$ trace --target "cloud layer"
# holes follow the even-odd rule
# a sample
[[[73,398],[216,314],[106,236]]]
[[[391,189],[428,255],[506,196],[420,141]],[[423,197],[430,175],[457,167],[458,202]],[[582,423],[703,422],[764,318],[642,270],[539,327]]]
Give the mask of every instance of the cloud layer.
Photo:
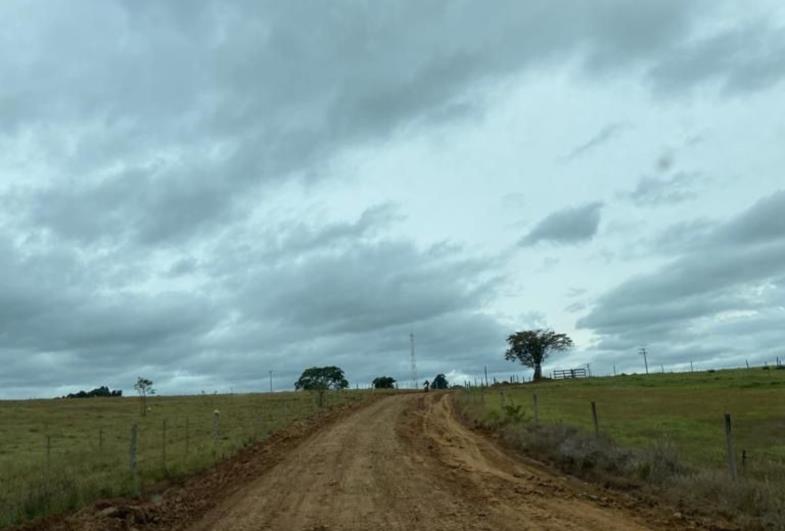
[[[222,2],[178,3],[83,0],[59,4],[12,0],[0,5],[0,333],[0,396],[46,396],[104,384],[126,389],[140,373],[154,379],[162,392],[259,388],[259,380],[274,369],[278,388],[289,388],[302,367],[326,362],[343,365],[353,381],[367,382],[380,372],[408,378],[408,334],[416,333],[422,373],[476,374],[486,364],[501,374],[511,369],[500,358],[506,333],[529,322],[530,315],[572,331],[574,315],[597,303],[580,323],[607,356],[669,329],[674,343],[692,345],[693,335],[675,336],[680,322],[729,330],[747,317],[765,344],[779,315],[773,301],[781,294],[780,195],[774,194],[731,222],[728,198],[668,226],[663,220],[641,237],[603,230],[634,208],[697,208],[702,199],[694,181],[729,145],[712,143],[710,154],[690,151],[692,173],[673,170],[673,159],[661,156],[656,175],[633,182],[644,162],[666,151],[655,119],[669,114],[672,137],[706,133],[707,143],[720,142],[728,127],[717,121],[700,131],[681,125],[739,118],[735,101],[744,98],[770,110],[785,73],[782,20],[766,2],[756,10],[706,0],[504,2],[491,7],[485,2],[309,3]],[[620,263],[627,248],[636,245],[672,260],[654,272],[595,289],[576,277],[589,266],[597,278]],[[545,308],[550,300],[536,289],[564,292],[563,278],[574,278],[580,298],[557,302],[569,315]],[[525,198],[527,216],[540,221],[522,232],[516,200],[500,212],[499,197]],[[774,129],[765,129],[766,137],[738,140],[741,151],[781,143]],[[696,100],[723,109],[691,117]],[[702,346],[707,356],[740,355],[741,346],[728,352]],[[606,89],[614,93],[612,109],[603,108]],[[632,106],[624,116],[612,114],[616,104]],[[467,174],[480,175],[487,181],[471,187]],[[757,196],[771,187],[758,174]],[[389,167],[373,167],[368,161],[393,160]],[[564,277],[539,281],[554,270]],[[573,100],[588,103],[567,111]],[[421,158],[404,168],[405,157]]]

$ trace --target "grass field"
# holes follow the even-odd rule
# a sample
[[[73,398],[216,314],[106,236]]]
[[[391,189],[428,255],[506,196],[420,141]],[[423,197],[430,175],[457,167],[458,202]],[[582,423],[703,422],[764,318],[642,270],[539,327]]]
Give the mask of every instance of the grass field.
[[[280,428],[314,413],[319,409],[313,394],[289,392],[270,394],[213,395],[148,398],[149,411],[142,417],[139,398],[99,398],[58,400],[0,401],[0,527],[43,515],[72,509],[99,498],[131,494],[138,489],[143,491],[161,480],[179,478],[204,468]],[[326,407],[365,399],[370,395],[366,391],[328,392]],[[138,424],[137,481],[130,472],[130,436],[132,424]]]
[[[475,389],[458,395],[459,406],[465,417],[496,431],[507,442],[532,456],[549,462],[566,472],[605,483],[611,480],[627,489],[630,485],[647,486],[676,505],[688,507],[705,515],[720,515],[744,529],[785,529],[785,370],[755,368],[694,373],[638,375],[586,379]],[[725,413],[731,414],[738,478],[734,481],[728,469],[724,417]],[[595,436],[591,401],[596,403],[600,436]],[[539,423],[533,422],[535,392],[538,401]]]
[[[533,416],[533,394],[537,392],[540,421],[546,423],[566,423],[593,431],[590,401],[596,402],[601,431],[623,446],[643,447],[666,440],[675,447],[686,462],[702,466],[725,466],[724,412],[731,413],[737,452],[745,450],[750,462],[774,461],[785,464],[785,370],[755,368],[711,372],[637,375],[544,382],[540,384],[505,387],[504,399],[523,406],[529,418]],[[486,414],[499,411],[503,398],[497,387],[486,390],[485,402]]]

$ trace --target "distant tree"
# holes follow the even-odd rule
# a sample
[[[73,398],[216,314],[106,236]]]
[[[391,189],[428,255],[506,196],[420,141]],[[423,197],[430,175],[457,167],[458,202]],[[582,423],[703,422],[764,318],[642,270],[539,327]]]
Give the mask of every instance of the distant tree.
[[[334,366],[326,367],[312,367],[304,370],[297,382],[295,382],[295,389],[312,390],[345,389],[349,384],[345,377],[342,369]]]
[[[111,390],[106,386],[102,386],[92,390],[88,392],[81,390],[76,393],[71,393],[66,396],[66,398],[81,398],[104,397],[122,397],[122,390]]]
[[[147,396],[155,394],[155,390],[153,388],[153,382],[147,378],[138,377],[136,384],[135,383],[134,388],[138,393],[141,400],[141,411],[143,416],[146,416],[147,409],[146,402]]]
[[[375,378],[372,382],[374,388],[379,389],[390,389],[395,387],[396,380],[394,378],[385,376]]]
[[[573,346],[572,340],[565,334],[557,333],[550,329],[537,329],[516,332],[507,338],[508,348],[505,354],[505,359],[512,361],[518,361],[522,364],[534,369],[533,381],[542,379],[541,368],[542,364],[552,352],[564,351]]]
[[[438,374],[434,379],[431,384],[431,389],[447,389],[449,386],[448,382],[444,374]]]

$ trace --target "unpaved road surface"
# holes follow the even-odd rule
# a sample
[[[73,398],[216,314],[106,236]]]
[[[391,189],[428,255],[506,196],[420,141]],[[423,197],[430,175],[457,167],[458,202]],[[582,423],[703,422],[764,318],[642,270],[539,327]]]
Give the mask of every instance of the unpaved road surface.
[[[647,518],[620,500],[592,494],[592,487],[514,458],[491,441],[467,428],[456,419],[449,394],[395,395],[375,402],[318,432],[295,448],[280,462],[190,527],[190,531],[226,530],[239,531],[262,530],[302,531],[371,530],[482,530],[573,529],[604,530],[674,529],[682,526]]]

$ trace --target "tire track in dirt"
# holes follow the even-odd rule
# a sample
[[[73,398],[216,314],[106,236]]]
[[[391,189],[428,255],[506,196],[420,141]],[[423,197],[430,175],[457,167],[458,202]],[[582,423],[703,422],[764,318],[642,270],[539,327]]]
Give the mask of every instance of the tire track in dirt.
[[[585,499],[590,487],[528,465],[506,453],[489,440],[463,426],[455,417],[448,394],[392,395],[354,413],[293,448],[283,460],[190,527],[188,531],[255,530],[318,531],[383,529],[398,530],[426,527],[432,530],[518,530],[537,529],[570,530],[613,530],[678,529],[678,525],[646,522],[643,516],[607,498]]]

